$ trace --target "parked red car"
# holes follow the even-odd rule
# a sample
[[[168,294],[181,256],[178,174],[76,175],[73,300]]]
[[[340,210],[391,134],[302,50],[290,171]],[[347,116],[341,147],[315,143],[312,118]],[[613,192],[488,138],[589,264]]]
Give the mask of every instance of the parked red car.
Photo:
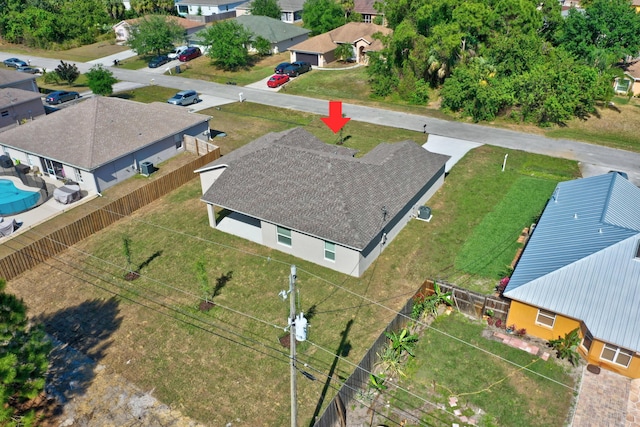
[[[285,74],[274,74],[267,82],[267,86],[271,88],[276,88],[286,83],[290,80],[289,76]]]
[[[199,48],[195,47],[189,47],[179,55],[179,61],[184,62],[194,59],[200,56],[201,56],[201,52]]]

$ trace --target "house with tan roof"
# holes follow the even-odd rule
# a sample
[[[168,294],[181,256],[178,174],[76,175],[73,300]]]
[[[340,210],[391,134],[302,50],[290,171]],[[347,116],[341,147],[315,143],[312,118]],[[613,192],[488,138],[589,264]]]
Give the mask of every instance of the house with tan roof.
[[[383,46],[382,42],[373,36],[376,34],[388,35],[393,31],[389,28],[371,23],[357,22],[351,22],[323,34],[311,38],[288,49],[291,56],[291,62],[298,61],[305,61],[311,63],[312,65],[322,67],[336,60],[335,55],[335,50],[339,44],[348,44],[352,46],[356,62],[364,65],[368,64],[368,52],[377,51],[381,50]]]
[[[353,11],[361,15],[363,23],[371,23],[384,24],[384,15],[375,8],[375,4],[377,0],[354,0],[354,4]]]
[[[131,34],[131,27],[139,24],[144,18],[134,18],[136,19],[123,20],[112,26],[113,29],[116,35],[116,43],[123,43],[127,41]],[[181,17],[167,16],[166,19],[174,22],[184,28],[186,37],[204,28],[205,24],[201,22],[194,21]]]
[[[621,94],[631,94],[634,96],[640,95],[640,58],[636,58],[624,68],[624,76],[616,78],[613,83],[615,92]]]
[[[280,132],[267,134],[199,169],[203,195],[201,199],[207,206],[210,226],[220,230],[351,276],[360,277],[410,220],[417,208],[425,203],[443,184],[448,156],[432,153],[410,140],[393,143],[382,143],[363,156],[356,158],[355,151],[342,146],[326,144],[302,128],[295,128]]]
[[[146,104],[113,97],[93,97],[56,112],[0,133],[0,152],[24,164],[37,167],[44,175],[62,180],[69,179],[78,183],[82,190],[99,193],[141,172],[141,165],[145,163],[153,167],[185,150],[185,139],[194,138],[206,139],[209,116],[189,112],[184,108],[158,102]]]

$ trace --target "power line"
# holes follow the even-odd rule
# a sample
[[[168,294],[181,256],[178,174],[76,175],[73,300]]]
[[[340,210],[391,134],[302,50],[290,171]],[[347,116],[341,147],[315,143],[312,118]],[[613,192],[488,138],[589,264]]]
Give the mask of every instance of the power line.
[[[266,257],[249,251],[237,248],[231,245],[224,244],[159,225],[138,219],[132,220],[138,222],[186,237],[190,237],[203,242],[209,243],[252,256],[255,256],[266,260],[276,262],[285,265],[290,264],[271,257]],[[330,281],[302,268],[298,268],[310,276],[329,284],[367,302],[371,305],[378,306],[397,315],[401,315],[407,319],[414,321],[410,317],[402,314],[384,305],[377,301],[372,300],[338,284]],[[514,362],[508,360],[499,355],[492,353],[473,344],[451,335],[429,325],[416,321],[424,326],[444,335],[450,338],[495,357],[520,368],[524,368]],[[534,371],[526,369],[533,374],[540,376],[569,388],[569,387],[559,382]],[[46,236],[42,236],[69,248],[70,246]],[[245,313],[235,310],[236,314],[246,315]],[[119,215],[120,214],[105,209],[105,211]],[[18,236],[24,235],[24,232]],[[99,258],[92,255],[95,258]]]

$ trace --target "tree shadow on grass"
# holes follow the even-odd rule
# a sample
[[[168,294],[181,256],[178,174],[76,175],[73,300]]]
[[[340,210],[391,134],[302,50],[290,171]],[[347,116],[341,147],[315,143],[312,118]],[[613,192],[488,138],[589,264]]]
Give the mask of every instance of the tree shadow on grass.
[[[162,255],[162,251],[157,251],[154,253],[143,262],[139,265],[137,270],[138,272],[149,265],[154,259]]]
[[[84,393],[93,380],[97,364],[104,356],[107,349],[111,343],[111,336],[120,326],[123,318],[119,316],[118,300],[113,297],[107,300],[88,300],[74,307],[64,309],[52,314],[39,316],[36,320],[44,325],[46,331],[52,338],[54,348],[49,356],[50,364],[46,380],[46,390],[48,395],[54,397],[61,404]]]
[[[333,362],[327,375],[327,379],[323,388],[315,409],[314,413],[311,419],[312,421],[311,426],[315,422],[316,418],[320,415],[320,411],[323,405],[326,395],[328,391],[339,360],[342,358],[347,357],[352,347],[348,339],[349,331],[353,324],[353,319],[350,319],[347,323],[344,330],[341,333],[341,340],[336,351]]]

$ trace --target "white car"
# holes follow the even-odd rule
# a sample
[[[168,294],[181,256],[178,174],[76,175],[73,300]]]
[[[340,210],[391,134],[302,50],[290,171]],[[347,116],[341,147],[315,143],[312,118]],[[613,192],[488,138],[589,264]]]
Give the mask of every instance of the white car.
[[[173,60],[173,59],[177,59],[181,53],[185,51],[188,47],[189,46],[178,46],[180,47],[176,47],[174,50],[167,54],[168,57]]]

